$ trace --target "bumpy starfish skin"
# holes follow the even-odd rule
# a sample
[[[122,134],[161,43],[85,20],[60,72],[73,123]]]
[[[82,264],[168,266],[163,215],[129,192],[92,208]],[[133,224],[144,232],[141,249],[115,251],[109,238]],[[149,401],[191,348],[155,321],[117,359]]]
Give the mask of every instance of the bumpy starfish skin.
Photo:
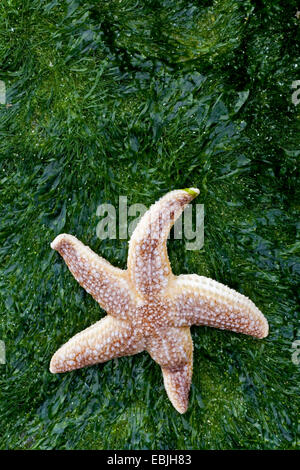
[[[53,355],[50,365],[50,371],[54,373],[64,372],[107,361],[113,358],[135,354],[146,350],[161,367],[166,391],[174,407],[181,413],[186,412],[193,367],[193,346],[190,330],[191,325],[204,325],[239,332],[261,338],[268,335],[268,322],[251,300],[224,285],[205,277],[194,274],[174,276],[168,258],[166,243],[170,228],[189,202],[200,193],[197,189],[190,189],[172,191],[163,197],[146,212],[136,228],[129,243],[127,270],[121,270],[113,266],[71,235],[61,234],[52,242],[51,247],[61,254],[74,277],[80,284],[106,311],[108,315],[98,322],[73,337]]]

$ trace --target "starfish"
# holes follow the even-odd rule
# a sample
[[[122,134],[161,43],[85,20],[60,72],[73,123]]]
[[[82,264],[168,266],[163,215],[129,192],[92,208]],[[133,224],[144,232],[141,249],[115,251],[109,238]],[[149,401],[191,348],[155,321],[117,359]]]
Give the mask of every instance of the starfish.
[[[192,188],[181,190],[175,190],[166,194],[149,209],[140,220],[129,242],[127,270],[122,270],[113,266],[72,235],[59,234],[50,246],[60,253],[74,277],[80,284],[100,305],[108,314],[101,320],[74,336],[53,355],[49,369],[53,373],[60,373],[107,361],[113,358],[136,354],[145,350],[161,366],[166,392],[175,409],[180,413],[187,411],[193,366],[193,344],[190,331],[191,325],[202,325],[239,332],[259,338],[264,338],[268,333],[268,322],[252,301],[245,296],[214,280],[195,274],[175,276],[172,272],[166,246],[169,231],[188,203],[199,194],[199,189]]]

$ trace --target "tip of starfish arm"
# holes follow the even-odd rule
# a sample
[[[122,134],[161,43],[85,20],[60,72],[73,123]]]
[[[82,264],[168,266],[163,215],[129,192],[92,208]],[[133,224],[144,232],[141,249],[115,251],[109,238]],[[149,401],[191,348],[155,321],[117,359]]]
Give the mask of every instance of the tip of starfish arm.
[[[269,326],[268,322],[265,317],[264,318],[263,316],[264,320],[261,333],[260,339],[262,339],[268,336],[269,332]]]
[[[76,238],[68,234],[63,233],[59,235],[51,242],[50,247],[55,250],[57,250],[61,244],[62,242],[67,240],[69,241],[74,238]]]
[[[185,405],[180,403],[174,403],[173,401],[173,405],[176,410],[177,411],[181,414],[187,413],[186,412],[188,408],[188,404]]]
[[[177,394],[168,393],[168,396],[173,406],[176,410],[178,412],[181,414],[182,414],[186,413],[189,404],[188,395],[180,397],[176,396]]]
[[[66,234],[61,234],[59,235],[51,242],[50,247],[55,250],[57,249],[57,248],[63,240],[65,238]]]
[[[49,371],[54,374],[65,372],[66,370],[65,366],[63,362],[57,353],[59,350],[52,356],[49,367]]]

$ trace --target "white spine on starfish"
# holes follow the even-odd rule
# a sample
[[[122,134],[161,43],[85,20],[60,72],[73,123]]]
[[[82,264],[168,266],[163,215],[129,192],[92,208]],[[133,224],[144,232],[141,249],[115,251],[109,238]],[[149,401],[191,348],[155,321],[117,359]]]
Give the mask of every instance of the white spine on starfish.
[[[145,344],[143,338],[134,331],[131,325],[127,322],[118,319],[109,315],[98,322],[84,330],[74,336],[57,351],[53,356],[50,363],[50,372],[55,373],[65,372],[99,363],[118,357],[136,354],[144,350]]]
[[[268,323],[264,316],[261,312],[249,298],[222,284],[211,279],[194,274],[192,275],[180,275],[170,283],[166,294],[169,300],[173,301],[173,318],[170,322],[175,326],[207,325],[221,329],[225,329],[250,335],[260,338],[265,338],[268,334]]]
[[[128,262],[128,269],[131,280],[139,294],[149,299],[154,298],[155,294],[160,293],[166,288],[169,280],[173,278],[168,256],[166,244],[169,232],[176,219],[180,216],[187,204],[199,194],[199,190],[192,188],[188,190],[176,190],[168,193],[153,205],[150,208],[144,215],[133,233],[129,243]]]
[[[79,283],[100,305],[104,309],[108,312],[120,318],[125,317],[128,311],[135,308],[135,297],[133,292],[129,285],[127,271],[116,268],[104,259],[96,254],[87,246],[86,246],[74,236],[66,234],[61,234],[51,243],[51,247],[59,252],[64,259],[69,269],[75,278]]]

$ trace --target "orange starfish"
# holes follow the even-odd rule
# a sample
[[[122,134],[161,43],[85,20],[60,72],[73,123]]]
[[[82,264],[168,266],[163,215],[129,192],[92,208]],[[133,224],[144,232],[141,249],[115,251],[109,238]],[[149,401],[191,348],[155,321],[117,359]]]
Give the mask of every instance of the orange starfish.
[[[190,325],[204,325],[239,332],[261,338],[268,335],[268,322],[251,300],[222,284],[210,279],[195,274],[175,276],[172,272],[167,253],[166,242],[171,227],[189,202],[199,194],[199,190],[192,188],[169,192],[151,207],[143,216],[130,239],[127,270],[120,270],[96,254],[73,236],[66,234],[61,234],[52,242],[51,247],[59,252],[63,257],[75,279],[85,288],[108,314],[98,322],[73,337],[53,355],[50,365],[50,371],[54,373],[64,372],[107,361],[113,358],[135,354],[146,350],[161,367],[166,391],[174,407],[181,413],[187,411],[193,364],[193,344],[190,332]]]

